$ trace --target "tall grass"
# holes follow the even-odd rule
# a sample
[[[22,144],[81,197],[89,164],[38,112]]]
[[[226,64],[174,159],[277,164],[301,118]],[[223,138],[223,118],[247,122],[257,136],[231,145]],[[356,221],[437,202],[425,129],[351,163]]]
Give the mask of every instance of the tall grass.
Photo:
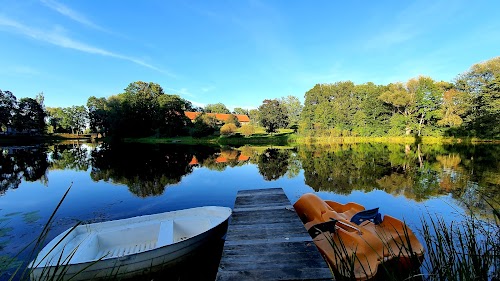
[[[474,280],[500,280],[500,212],[493,208],[494,220],[486,222],[471,215],[467,217],[460,223],[454,222],[448,225],[443,218],[436,215],[421,219],[422,235],[424,240],[425,256],[423,260],[419,259],[405,241],[409,242],[408,232],[404,231],[401,245],[410,258],[405,260],[405,265],[401,266],[401,259],[397,257],[389,262],[385,262],[380,265],[375,279],[380,280],[459,280],[463,281]],[[354,273],[355,263],[360,261],[358,256],[354,253],[349,254],[344,242],[340,239],[329,239],[336,258],[336,265],[334,272],[337,280],[356,280]],[[373,270],[368,268],[361,268],[368,277]]]
[[[62,197],[48,219],[39,235],[27,245],[22,248],[18,253],[0,266],[0,280],[30,280],[34,269],[35,268],[41,265],[49,262],[48,257],[60,244],[65,238],[73,232],[80,223],[75,224],[66,234],[62,239],[51,248],[45,256],[41,257],[39,255],[40,251],[42,250],[52,226],[55,216],[72,187],[72,183]],[[77,251],[78,247],[74,249],[67,249],[71,252],[67,256],[63,258],[63,252],[58,256],[54,256],[58,259],[54,266],[48,268],[44,267],[38,279],[36,280],[44,280],[51,281],[72,279],[94,263],[90,263],[89,266],[76,273],[72,276],[64,276],[67,272],[70,261]],[[32,262],[28,264],[18,262],[18,257],[29,250],[28,260]],[[10,277],[6,275],[10,273]],[[33,261],[38,261],[37,264]]]

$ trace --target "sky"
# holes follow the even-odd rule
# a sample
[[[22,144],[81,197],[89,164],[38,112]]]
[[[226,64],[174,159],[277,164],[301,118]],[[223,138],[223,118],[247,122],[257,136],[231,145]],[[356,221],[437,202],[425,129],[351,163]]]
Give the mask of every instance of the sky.
[[[500,0],[365,1],[233,0],[168,1],[160,0],[135,1],[127,0],[90,1],[86,0],[0,0],[0,90],[10,90],[17,98],[32,97],[43,91],[46,106],[61,107],[85,105],[89,96],[104,97],[122,93],[129,83],[140,81],[159,83],[167,94],[176,94],[198,106],[222,102],[228,107],[257,108],[265,100],[294,95],[303,102],[305,93],[317,83],[332,83],[349,80],[359,84],[371,81],[377,84],[403,82],[420,75],[429,76],[436,80],[451,81],[459,74],[468,70],[472,65],[500,55]]]

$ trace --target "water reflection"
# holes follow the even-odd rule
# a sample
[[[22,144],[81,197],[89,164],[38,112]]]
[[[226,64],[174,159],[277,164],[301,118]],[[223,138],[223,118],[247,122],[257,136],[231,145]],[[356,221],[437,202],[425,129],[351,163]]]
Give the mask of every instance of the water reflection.
[[[89,168],[91,161],[89,152],[92,148],[87,144],[83,145],[79,143],[70,143],[66,144],[59,144],[51,146],[48,148],[50,159],[50,169],[59,170],[66,170],[85,171]]]
[[[367,192],[377,189],[396,196],[402,195],[409,199],[417,201],[423,201],[439,195],[450,194],[468,208],[474,211],[485,210],[487,206],[485,199],[498,208],[500,200],[500,148],[493,145],[482,145],[476,146],[454,145],[441,146],[435,145],[408,145],[358,144],[356,145],[338,145],[325,147],[303,148],[299,149],[306,183],[317,191],[327,191],[339,194],[349,194],[355,190]]]
[[[339,145],[316,147],[301,147],[294,149],[260,148],[245,146],[238,149],[197,146],[166,145],[116,144],[83,145],[74,143],[45,146],[15,147],[4,147],[0,156],[0,196],[10,189],[16,189],[22,181],[39,181],[47,186],[47,170],[60,170],[89,171],[93,181],[104,181],[126,185],[130,192],[140,197],[156,196],[161,195],[168,186],[179,183],[183,177],[190,174],[197,166],[216,171],[223,171],[229,167],[237,167],[249,164],[256,165],[260,174],[265,181],[274,181],[286,176],[290,178],[296,177],[303,171],[305,183],[317,191],[326,191],[338,194],[350,194],[355,190],[367,192],[374,190],[381,190],[389,194],[405,197],[417,201],[424,201],[435,196],[449,194],[467,207],[476,211],[487,209],[485,198],[498,209],[500,200],[500,145],[479,145],[475,146],[457,145],[440,146],[436,145],[361,144],[353,145]]]
[[[91,156],[92,168],[90,174],[91,178],[95,181],[105,180],[125,185],[129,188],[130,192],[140,197],[155,196],[160,195],[165,191],[166,186],[178,183],[182,177],[192,172],[192,166],[189,165],[193,154],[186,151],[165,146],[129,145],[125,144],[115,145],[103,144],[91,152]]]
[[[235,167],[244,165],[249,162],[251,157],[252,153],[248,153],[248,151],[244,151],[236,150],[228,148],[222,148],[221,150],[215,151],[210,155],[204,155],[203,159],[198,151],[195,156],[194,155],[190,164],[195,165],[195,164],[200,166],[205,167],[211,170],[220,171],[224,171],[228,167]]]
[[[288,164],[290,151],[286,150],[282,150],[274,149],[270,148],[265,150],[259,157],[258,166],[259,172],[265,180],[269,181],[276,180],[283,176],[287,173],[288,169]]]
[[[17,189],[23,180],[30,182],[41,180],[45,185],[47,181],[46,171],[49,166],[46,151],[43,147],[33,146],[26,146],[24,147],[6,147],[1,149],[0,162],[0,195],[3,195],[9,189]]]

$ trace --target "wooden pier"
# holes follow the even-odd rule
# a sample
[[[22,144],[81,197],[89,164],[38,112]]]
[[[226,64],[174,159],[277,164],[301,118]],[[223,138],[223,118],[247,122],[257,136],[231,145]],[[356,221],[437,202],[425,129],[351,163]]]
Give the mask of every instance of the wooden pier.
[[[333,280],[331,272],[299,218],[282,188],[272,188],[270,189],[246,190],[238,192],[221,259],[217,276],[217,281],[242,280]]]

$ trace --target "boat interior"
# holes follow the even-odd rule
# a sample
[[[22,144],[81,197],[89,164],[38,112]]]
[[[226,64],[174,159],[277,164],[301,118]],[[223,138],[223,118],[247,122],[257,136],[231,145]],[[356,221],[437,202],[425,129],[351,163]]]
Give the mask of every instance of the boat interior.
[[[40,266],[63,264],[73,264],[104,259],[118,258],[158,248],[180,242],[202,233],[210,229],[213,224],[211,220],[207,218],[198,218],[194,217],[171,220],[157,221],[148,221],[130,224],[125,223],[121,225],[113,225],[113,227],[102,227],[91,225],[86,225],[78,226],[69,233],[66,238],[48,253],[40,253],[39,259],[44,258],[45,262]]]

